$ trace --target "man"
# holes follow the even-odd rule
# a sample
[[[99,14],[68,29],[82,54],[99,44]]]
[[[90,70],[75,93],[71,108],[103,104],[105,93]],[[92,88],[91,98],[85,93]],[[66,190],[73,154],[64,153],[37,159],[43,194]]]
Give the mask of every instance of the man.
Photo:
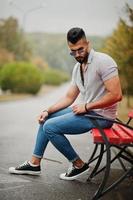
[[[68,31],[67,35],[67,39],[68,45],[70,49],[70,54],[77,60],[77,64],[75,66],[73,70],[72,79],[70,86],[65,96],[56,103],[41,113],[38,119],[40,125],[36,141],[35,148],[31,160],[17,167],[13,167],[9,168],[9,173],[20,174],[29,174],[36,175],[40,174],[41,170],[40,165],[44,152],[49,141],[54,145],[56,149],[60,151],[72,164],[71,168],[69,168],[68,172],[61,174],[59,178],[66,180],[71,180],[75,179],[79,176],[85,172],[89,170],[89,166],[83,161],[75,151],[68,140],[65,136],[65,134],[81,134],[86,132],[90,130],[96,126],[91,122],[91,120],[84,114],[88,113],[91,115],[101,115],[113,119],[116,117],[117,102],[122,99],[122,95],[118,73],[117,66],[114,60],[109,56],[105,54],[97,52],[91,49],[89,41],[87,41],[84,31],[80,28],[73,28]],[[98,122],[102,128],[112,127],[112,123],[106,120],[98,120]],[[77,104],[73,104],[80,92],[81,96],[81,103]]]

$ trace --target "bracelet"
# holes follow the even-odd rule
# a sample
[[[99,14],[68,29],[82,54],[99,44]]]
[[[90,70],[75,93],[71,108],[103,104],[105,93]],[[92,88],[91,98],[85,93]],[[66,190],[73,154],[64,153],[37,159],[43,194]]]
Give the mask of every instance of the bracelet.
[[[85,111],[88,112],[87,105],[87,103],[85,103]]]
[[[47,112],[48,114],[49,116],[49,114],[48,110],[43,110],[43,112]]]

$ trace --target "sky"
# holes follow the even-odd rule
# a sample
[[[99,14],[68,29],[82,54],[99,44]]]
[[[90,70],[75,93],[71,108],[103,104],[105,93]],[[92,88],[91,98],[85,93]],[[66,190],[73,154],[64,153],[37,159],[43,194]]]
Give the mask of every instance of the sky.
[[[133,0],[0,0],[0,18],[6,18],[10,16],[14,16],[14,17],[18,18],[21,27],[23,27],[25,31],[30,32],[48,32],[57,33],[61,32],[66,33],[70,28],[75,27],[82,27],[88,35],[94,35],[105,36],[111,34],[114,29],[116,28],[118,21],[120,17],[124,17],[125,13],[124,7],[127,2],[133,9]]]

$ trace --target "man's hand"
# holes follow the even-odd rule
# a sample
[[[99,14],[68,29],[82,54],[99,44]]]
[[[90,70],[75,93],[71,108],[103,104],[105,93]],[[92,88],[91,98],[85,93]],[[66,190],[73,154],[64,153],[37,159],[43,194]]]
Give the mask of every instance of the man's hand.
[[[48,116],[48,112],[47,111],[44,111],[39,115],[38,120],[38,121],[41,125],[41,123],[45,122],[45,121]]]
[[[86,112],[85,108],[85,104],[77,104],[79,105],[74,105],[73,104],[72,109],[75,114],[79,114],[84,113]]]

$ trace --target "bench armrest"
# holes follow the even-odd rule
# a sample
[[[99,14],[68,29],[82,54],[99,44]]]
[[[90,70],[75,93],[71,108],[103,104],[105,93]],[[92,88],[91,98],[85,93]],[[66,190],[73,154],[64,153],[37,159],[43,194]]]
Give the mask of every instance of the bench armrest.
[[[133,110],[131,110],[130,112],[129,110],[128,116],[129,118],[133,118]]]

